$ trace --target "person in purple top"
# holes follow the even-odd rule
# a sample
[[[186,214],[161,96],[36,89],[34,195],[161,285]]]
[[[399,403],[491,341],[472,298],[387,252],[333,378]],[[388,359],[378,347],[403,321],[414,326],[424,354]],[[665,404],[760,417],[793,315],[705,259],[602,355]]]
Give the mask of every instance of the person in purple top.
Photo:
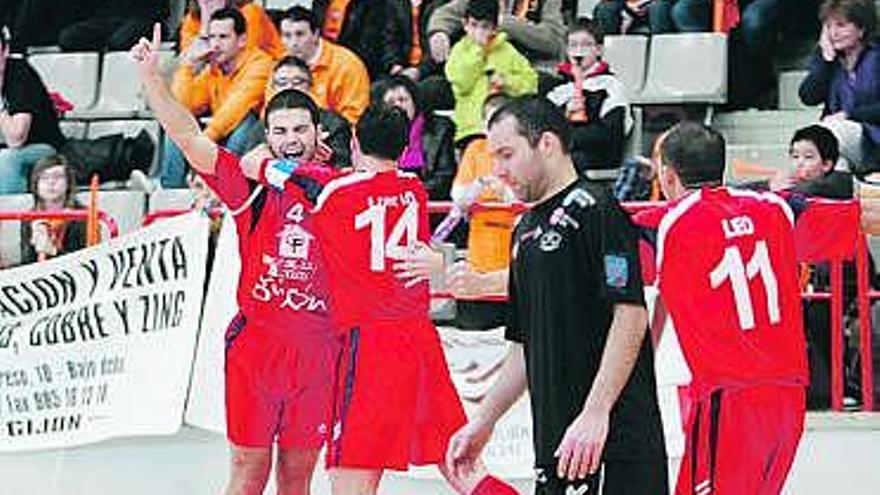
[[[877,21],[874,3],[866,0],[825,0],[820,9],[820,16],[823,26],[817,52],[810,65],[808,75],[800,86],[799,94],[802,101],[808,105],[824,104],[821,124],[831,130],[839,140],[841,156],[849,162],[850,170],[858,175],[880,170],[880,72],[880,47],[874,43]]]

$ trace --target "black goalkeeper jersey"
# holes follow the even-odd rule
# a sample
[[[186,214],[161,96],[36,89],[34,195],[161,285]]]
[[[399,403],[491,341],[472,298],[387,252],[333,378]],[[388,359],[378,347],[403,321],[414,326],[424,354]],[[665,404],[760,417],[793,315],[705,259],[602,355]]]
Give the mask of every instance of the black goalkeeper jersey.
[[[534,426],[534,446],[537,466],[556,466],[554,454],[567,428],[582,409],[598,370],[612,320],[614,305],[620,303],[645,305],[638,257],[637,234],[626,213],[605,190],[581,178],[548,200],[543,202],[524,215],[514,231],[510,277],[510,319],[506,333],[507,339],[524,344]],[[651,346],[647,334],[630,377],[611,413],[609,434],[604,453],[604,459],[666,459],[656,392]]]

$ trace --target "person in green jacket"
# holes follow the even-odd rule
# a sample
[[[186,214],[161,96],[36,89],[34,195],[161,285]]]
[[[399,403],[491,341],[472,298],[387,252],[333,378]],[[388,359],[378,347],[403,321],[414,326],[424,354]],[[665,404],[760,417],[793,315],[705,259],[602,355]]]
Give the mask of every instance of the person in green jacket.
[[[463,23],[466,35],[452,47],[445,69],[446,76],[451,85],[455,101],[453,120],[457,126],[455,140],[461,146],[469,136],[480,133],[482,129],[482,105],[489,94],[500,93],[516,96],[537,92],[538,76],[528,60],[507,40],[505,34],[498,32],[499,8],[498,0],[469,0]]]

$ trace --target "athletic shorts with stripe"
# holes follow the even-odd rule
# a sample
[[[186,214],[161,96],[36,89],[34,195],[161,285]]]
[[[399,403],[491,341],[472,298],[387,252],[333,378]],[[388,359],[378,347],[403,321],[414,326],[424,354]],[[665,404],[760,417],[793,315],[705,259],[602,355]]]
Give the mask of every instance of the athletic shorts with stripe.
[[[427,318],[404,321],[371,322],[350,331],[342,353],[334,407],[333,435],[328,448],[327,463],[329,467],[406,470],[409,465],[428,465],[444,462],[449,437],[467,421],[460,400],[452,383],[440,340],[434,325]]]
[[[332,411],[333,386],[341,345],[341,336],[336,332],[302,335],[286,335],[282,338],[260,325],[249,323],[240,313],[232,321],[227,331],[226,342],[226,403],[227,435],[230,442],[239,447],[271,447],[274,441],[282,448],[319,449],[326,439]]]
[[[761,385],[742,388],[717,391],[694,404],[686,425],[686,449],[678,479],[676,495],[776,495],[781,492],[794,458],[803,431],[805,411],[805,389],[801,386]]]

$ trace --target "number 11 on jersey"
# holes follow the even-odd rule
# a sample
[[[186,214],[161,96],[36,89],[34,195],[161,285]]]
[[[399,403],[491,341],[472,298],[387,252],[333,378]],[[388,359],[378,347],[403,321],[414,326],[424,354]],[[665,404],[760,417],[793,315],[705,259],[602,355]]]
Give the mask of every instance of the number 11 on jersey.
[[[392,228],[386,240],[386,220],[389,206],[380,203],[374,204],[355,216],[355,229],[360,230],[370,226],[370,269],[375,272],[384,271],[386,267],[385,258],[402,259],[406,254],[410,247],[416,245],[418,229],[418,203],[412,202],[405,205],[404,211]]]
[[[759,275],[764,286],[769,320],[771,324],[777,324],[781,321],[777,279],[772,268],[766,241],[760,240],[755,243],[754,253],[748,263],[744,264],[742,256],[738,247],[732,246],[727,247],[720,261],[709,275],[711,287],[717,290],[727,279],[731,282],[739,323],[742,330],[749,330],[755,328],[755,321],[752,298],[749,289],[749,281]]]

